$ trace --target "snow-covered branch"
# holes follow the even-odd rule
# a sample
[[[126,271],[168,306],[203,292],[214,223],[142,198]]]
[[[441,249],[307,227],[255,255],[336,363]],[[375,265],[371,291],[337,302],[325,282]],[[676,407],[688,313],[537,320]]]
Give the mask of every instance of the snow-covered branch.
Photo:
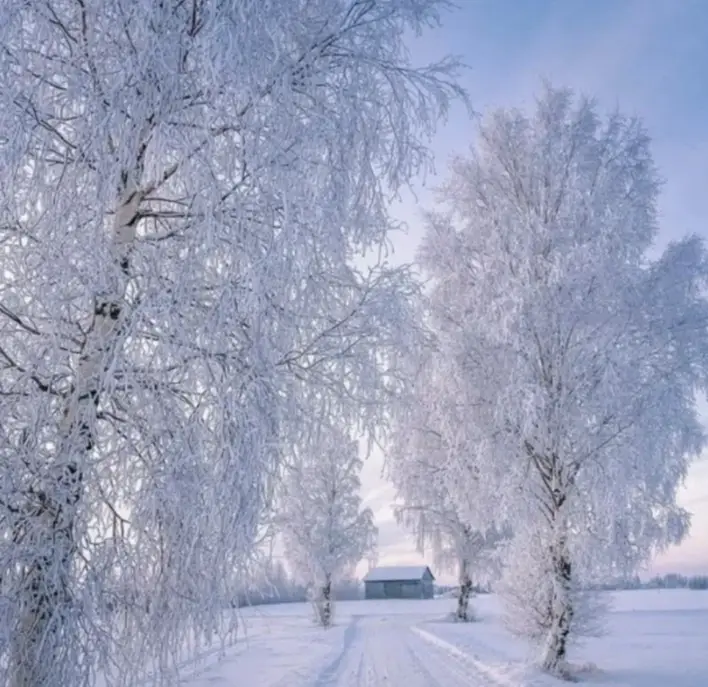
[[[0,681],[16,687],[89,686],[100,671],[117,684],[135,684],[153,667],[165,672],[186,647],[230,634],[223,613],[257,549],[283,457],[307,445],[321,421],[336,417],[371,434],[386,423],[386,401],[402,382],[391,351],[404,344],[412,325],[408,301],[414,288],[409,275],[380,265],[371,275],[355,267],[354,256],[383,247],[390,227],[386,196],[430,161],[425,144],[438,119],[461,92],[453,81],[453,62],[413,69],[405,52],[405,33],[434,24],[443,0],[327,0],[254,3],[209,0],[31,0],[0,4],[0,417]]]
[[[371,510],[362,508],[359,474],[362,466],[357,442],[352,441],[345,433],[323,426],[305,454],[299,457],[288,469],[282,496],[282,508],[277,520],[280,525],[288,558],[299,579],[310,588],[317,608],[318,620],[325,628],[331,626],[333,610],[332,587],[353,570],[354,566],[375,548],[377,534]]]
[[[445,569],[454,569],[458,575],[460,588],[456,618],[465,622],[473,617],[469,603],[474,580],[480,582],[495,578],[499,571],[501,546],[509,536],[508,526],[496,512],[485,486],[479,482],[479,465],[481,444],[476,444],[474,434],[465,432],[464,409],[459,403],[454,381],[449,375],[432,338],[428,346],[416,351],[416,355],[408,359],[411,375],[415,381],[398,406],[388,458],[388,472],[397,490],[400,503],[396,510],[397,519],[415,534],[419,550],[423,553],[430,547],[436,566]]]
[[[487,116],[470,157],[457,159],[440,194],[445,206],[431,215],[419,258],[432,282],[428,313],[449,378],[455,381],[457,403],[468,410],[466,418],[445,413],[478,440],[475,455],[479,489],[495,495],[495,512],[512,524],[515,533],[507,581],[516,601],[527,592],[529,606],[545,608],[539,617],[524,616],[521,631],[543,639],[545,667],[562,672],[569,641],[582,631],[579,591],[604,577],[645,564],[654,552],[684,537],[689,517],[676,503],[676,494],[689,464],[706,443],[696,412],[694,394],[706,387],[708,305],[704,297],[708,267],[705,245],[694,236],[672,244],[656,262],[646,258],[658,232],[656,206],[659,185],[646,134],[640,122],[616,113],[602,118],[593,102],[547,86],[532,113],[502,109]]]

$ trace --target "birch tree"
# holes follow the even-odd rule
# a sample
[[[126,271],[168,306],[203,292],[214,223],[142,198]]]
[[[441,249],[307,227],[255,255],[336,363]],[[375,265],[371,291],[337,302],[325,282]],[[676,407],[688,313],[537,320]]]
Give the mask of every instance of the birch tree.
[[[419,368],[410,374],[415,380],[404,403],[398,406],[397,420],[387,456],[388,474],[396,488],[400,504],[396,509],[396,519],[415,534],[418,550],[423,554],[430,547],[436,567],[457,572],[459,589],[455,618],[463,622],[474,620],[474,614],[470,606],[474,578],[479,582],[495,577],[499,573],[501,546],[509,536],[508,527],[499,523],[491,501],[485,501],[488,492],[480,488],[474,463],[475,449],[473,443],[465,441],[465,427],[455,383],[448,375],[431,340],[427,353],[416,352]]]
[[[423,142],[458,90],[450,81],[451,61],[415,70],[408,63],[402,36],[436,22],[439,0],[329,0],[246,3],[229,0],[30,0],[0,3],[0,247],[0,682],[16,687],[92,684],[98,671],[120,684],[134,684],[155,660],[160,670],[174,663],[190,638],[207,641],[255,544],[282,453],[299,442],[323,408],[373,429],[380,404],[400,382],[388,353],[406,329],[408,276],[380,265],[365,273],[353,267],[352,256],[384,246],[390,225],[383,188],[394,190],[428,162]]]
[[[396,513],[399,522],[415,533],[418,551],[423,555],[429,547],[432,552],[434,565],[439,569],[458,572],[458,594],[454,618],[462,623],[476,619],[471,604],[475,580],[479,582],[495,577],[500,566],[500,546],[506,536],[503,530],[491,527],[484,531],[476,529],[460,517],[459,511],[440,490],[437,500],[425,504],[400,506]]]
[[[287,557],[300,580],[309,586],[318,621],[325,628],[330,627],[333,619],[333,587],[367,555],[375,549],[377,531],[373,523],[372,510],[362,508],[360,473],[362,466],[357,443],[333,428],[323,428],[312,444],[311,449],[291,466],[287,475],[280,519]]]
[[[706,387],[706,253],[702,240],[692,236],[670,244],[657,260],[648,258],[658,232],[656,203],[659,186],[647,135],[640,122],[617,113],[602,117],[592,101],[547,87],[530,115],[517,110],[499,110],[486,117],[470,156],[457,159],[441,192],[442,209],[430,215],[420,259],[433,281],[430,310],[445,359],[453,366],[470,419],[488,446],[480,480],[497,496],[498,510],[520,525],[512,551],[535,560],[524,573],[535,578],[516,593],[529,592],[527,607],[543,598],[544,612],[526,620],[519,629],[542,644],[542,665],[549,671],[566,675],[568,645],[581,631],[575,603],[578,591],[594,580],[645,564],[656,551],[681,540],[689,525],[687,513],[676,505],[676,494],[690,462],[705,445],[693,395]]]

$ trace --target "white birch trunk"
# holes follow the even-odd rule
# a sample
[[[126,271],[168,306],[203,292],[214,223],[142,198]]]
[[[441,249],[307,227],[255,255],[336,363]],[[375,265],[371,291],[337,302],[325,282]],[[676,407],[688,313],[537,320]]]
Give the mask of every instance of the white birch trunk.
[[[565,676],[567,664],[567,652],[574,612],[572,592],[572,566],[564,539],[562,538],[553,544],[551,552],[553,583],[553,591],[548,611],[549,621],[549,629],[542,659],[542,665],[545,670],[556,675]]]
[[[320,613],[320,622],[324,628],[328,628],[332,625],[333,610],[332,606],[333,602],[332,597],[332,584],[331,575],[327,574],[321,590]]]
[[[109,275],[108,282],[115,285],[111,292],[96,297],[93,323],[78,361],[72,392],[65,399],[56,462],[40,492],[31,494],[25,517],[26,524],[19,536],[30,536],[35,538],[37,555],[22,569],[19,622],[13,634],[10,650],[10,687],[56,687],[77,638],[72,634],[77,630],[70,620],[72,600],[71,580],[75,554],[75,531],[77,511],[81,501],[84,466],[95,444],[95,425],[104,379],[125,320],[124,297],[128,277],[130,248],[136,236],[137,212],[141,197],[135,186],[126,185],[113,217],[113,243],[116,275]]]
[[[472,619],[470,612],[469,604],[472,593],[472,582],[470,574],[470,567],[468,559],[461,559],[459,569],[459,591],[457,608],[456,613],[456,619],[463,622],[467,622]]]

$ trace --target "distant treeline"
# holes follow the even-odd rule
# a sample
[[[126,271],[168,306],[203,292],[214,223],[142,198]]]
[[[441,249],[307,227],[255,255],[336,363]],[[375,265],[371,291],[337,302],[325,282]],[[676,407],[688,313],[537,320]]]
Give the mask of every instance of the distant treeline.
[[[628,590],[651,589],[681,589],[708,590],[708,575],[698,576],[686,576],[673,573],[660,576],[656,576],[646,581],[642,582],[638,576],[632,578],[620,580],[601,585],[598,585],[594,588],[602,590]]]
[[[458,589],[458,585],[435,585],[434,591],[436,596],[454,592]],[[472,594],[486,594],[491,592],[491,585],[483,585],[473,584],[472,589]]]
[[[264,566],[248,588],[239,594],[232,604],[240,607],[275,604],[303,602],[308,600],[308,591],[306,587],[293,579],[288,573],[284,565],[279,561],[275,561]],[[363,598],[363,584],[355,579],[343,580],[335,585],[333,591],[335,600],[357,600]]]
[[[267,565],[261,570],[247,590],[243,590],[232,603],[239,607],[275,604],[304,602],[308,600],[307,588],[291,578],[283,564],[278,561]],[[708,590],[708,575],[698,576],[688,576],[673,573],[660,576],[656,576],[644,582],[637,576],[594,586],[596,590],[608,591],[654,589],[681,589]],[[335,585],[334,596],[336,600],[359,600],[364,598],[364,584],[358,580],[353,578]],[[435,594],[440,595],[455,592],[456,585],[435,585]],[[477,594],[485,594],[491,591],[489,586],[474,585],[473,591]]]

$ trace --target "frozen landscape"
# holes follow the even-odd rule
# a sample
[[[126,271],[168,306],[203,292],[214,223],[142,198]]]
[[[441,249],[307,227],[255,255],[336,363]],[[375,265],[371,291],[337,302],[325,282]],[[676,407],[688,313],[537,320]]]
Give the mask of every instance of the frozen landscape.
[[[558,680],[631,687],[708,686],[708,140],[704,139],[706,101],[684,109],[671,89],[708,56],[669,60],[692,26],[708,27],[708,14],[669,11],[670,1],[626,0],[639,10],[627,20],[620,12],[583,15],[579,4],[542,0],[0,0],[0,687],[552,687]],[[564,36],[574,21],[603,36],[598,26],[627,27],[602,39],[593,58],[584,40],[568,39],[555,62],[577,66],[565,74],[534,60],[531,43],[547,46],[547,31],[533,23],[554,14]],[[650,23],[686,22],[661,52],[649,41],[649,4],[667,6]],[[639,103],[628,97],[630,84],[661,79],[660,99]],[[647,58],[606,59],[607,45],[647,44]],[[606,91],[599,87],[621,64],[649,64]],[[517,46],[517,67],[537,80],[533,94],[504,65]],[[693,591],[610,593],[602,590],[685,587]],[[434,599],[435,584],[454,583],[457,597]],[[703,175],[679,153],[685,149],[703,165]],[[705,73],[685,92],[705,93]],[[481,50],[481,38],[499,46],[495,57]],[[695,46],[708,46],[708,36],[695,35]]]
[[[530,667],[529,649],[511,637],[502,626],[499,600],[493,595],[482,595],[474,599],[480,622],[465,624],[449,623],[450,599],[426,601],[373,601],[343,602],[337,606],[336,625],[327,631],[312,624],[310,607],[299,603],[247,609],[242,615],[246,634],[237,646],[227,651],[222,660],[184,669],[181,684],[185,687],[320,687],[377,687],[386,685],[406,687],[542,687],[565,684]],[[605,687],[702,687],[708,675],[708,656],[705,639],[708,634],[708,593],[683,590],[645,590],[613,593],[613,609],[607,620],[607,636],[590,640],[571,652],[571,662],[584,667],[583,683]]]

